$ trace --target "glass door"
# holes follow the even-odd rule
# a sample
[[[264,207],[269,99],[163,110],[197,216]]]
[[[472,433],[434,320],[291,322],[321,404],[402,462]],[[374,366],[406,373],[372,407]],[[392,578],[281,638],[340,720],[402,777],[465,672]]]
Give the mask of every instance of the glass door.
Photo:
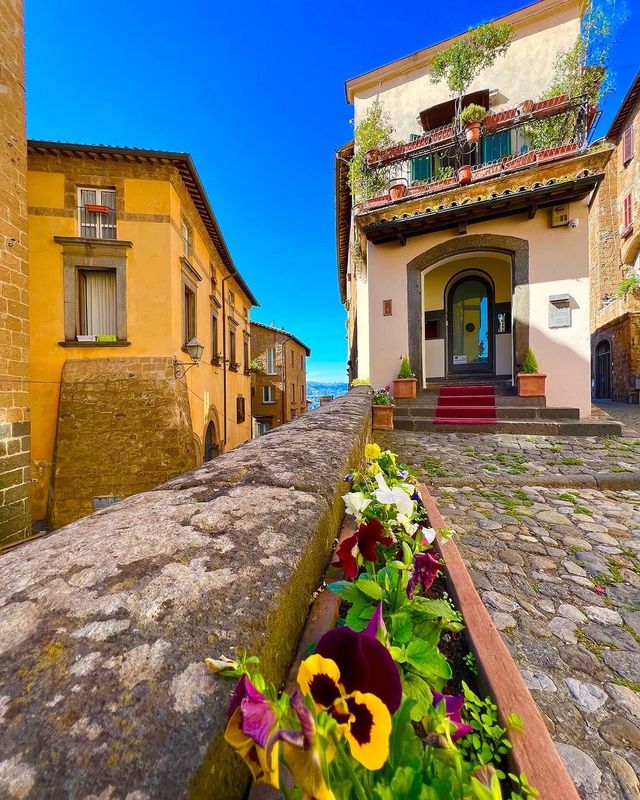
[[[448,300],[448,371],[454,373],[494,372],[493,302],[492,291],[488,282],[479,277],[471,276],[460,280],[450,290]]]

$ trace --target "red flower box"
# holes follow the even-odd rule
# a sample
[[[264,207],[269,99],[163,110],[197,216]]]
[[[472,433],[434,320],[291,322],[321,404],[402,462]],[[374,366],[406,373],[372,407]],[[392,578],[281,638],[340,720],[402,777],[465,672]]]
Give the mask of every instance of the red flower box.
[[[88,212],[108,215],[111,211],[110,207],[103,205],[89,204],[85,204],[84,209]]]

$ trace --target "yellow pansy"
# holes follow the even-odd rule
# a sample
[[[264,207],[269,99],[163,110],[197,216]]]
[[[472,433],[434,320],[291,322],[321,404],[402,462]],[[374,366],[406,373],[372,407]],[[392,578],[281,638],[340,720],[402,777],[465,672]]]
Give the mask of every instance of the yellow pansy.
[[[381,449],[379,445],[375,443],[370,443],[365,446],[365,459],[368,461],[373,461],[379,458],[381,454]]]

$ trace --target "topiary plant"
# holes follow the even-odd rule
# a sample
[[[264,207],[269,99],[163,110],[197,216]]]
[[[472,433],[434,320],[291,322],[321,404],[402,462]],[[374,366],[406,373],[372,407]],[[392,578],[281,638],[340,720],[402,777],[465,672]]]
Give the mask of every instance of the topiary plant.
[[[487,114],[487,110],[483,106],[476,104],[470,104],[463,109],[460,115],[460,120],[463,126],[476,122],[482,122]]]
[[[539,367],[533,352],[530,347],[527,351],[523,360],[521,371],[522,374],[535,374],[539,373]]]
[[[411,378],[415,377],[411,367],[410,361],[408,356],[404,356],[402,359],[398,375],[398,379],[404,379]]]

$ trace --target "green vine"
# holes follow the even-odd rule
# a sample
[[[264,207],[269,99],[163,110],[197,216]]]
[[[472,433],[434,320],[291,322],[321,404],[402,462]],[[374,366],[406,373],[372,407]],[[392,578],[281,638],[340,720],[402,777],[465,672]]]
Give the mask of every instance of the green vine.
[[[366,162],[366,154],[371,150],[382,150],[394,145],[394,130],[389,113],[384,109],[380,100],[377,97],[367,111],[363,119],[355,128],[355,138],[354,155],[349,163],[348,180],[350,189],[355,202],[361,202],[386,192],[388,180],[385,170],[381,168],[368,168]]]

